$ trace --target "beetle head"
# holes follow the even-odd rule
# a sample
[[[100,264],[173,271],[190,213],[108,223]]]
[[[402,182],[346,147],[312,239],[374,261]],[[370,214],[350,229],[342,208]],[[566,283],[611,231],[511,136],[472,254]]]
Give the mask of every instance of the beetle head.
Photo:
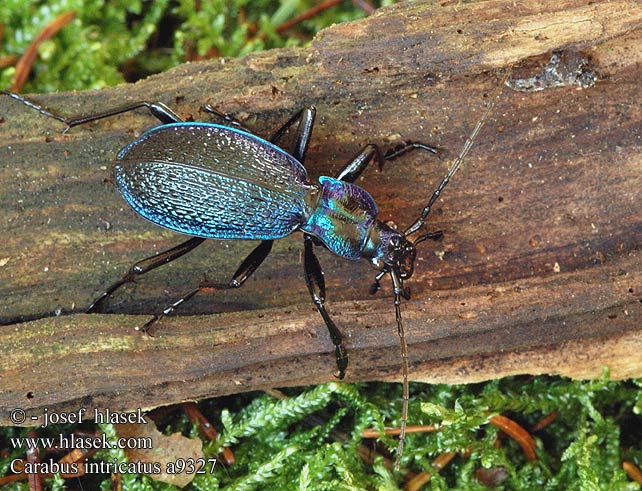
[[[410,241],[402,234],[397,234],[399,235],[392,236],[388,244],[388,251],[389,263],[393,270],[397,271],[401,279],[410,278],[414,271],[414,262],[416,258],[416,249],[415,244]]]
[[[414,263],[416,256],[416,251],[415,244],[407,239],[405,235],[398,231],[389,224],[379,222],[375,222],[368,244],[364,252],[364,257],[368,257],[375,269],[384,272],[395,271],[400,279],[408,278],[412,276],[414,269]]]

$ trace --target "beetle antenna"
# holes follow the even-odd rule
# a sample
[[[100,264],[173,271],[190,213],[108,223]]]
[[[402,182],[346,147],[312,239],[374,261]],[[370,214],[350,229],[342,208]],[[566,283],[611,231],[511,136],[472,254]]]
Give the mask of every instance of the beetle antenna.
[[[489,102],[486,109],[468,138],[459,154],[453,163],[450,169],[435,191],[422,211],[419,218],[403,233],[407,236],[415,232],[422,227],[433,205],[454,174],[458,169],[471,148],[477,136],[484,124],[495,104],[501,94],[503,86],[510,76],[511,70],[509,67],[504,75],[495,95]]]
[[[395,312],[399,338],[402,362],[402,407],[398,448],[394,466],[395,470],[399,470],[401,458],[405,441],[406,429],[409,401],[409,386],[408,375],[409,371],[408,354],[408,349],[401,316],[401,297],[408,298],[409,294],[404,288],[399,272],[395,269],[390,269],[389,271],[393,284]],[[426,204],[417,220],[404,232],[404,236],[410,235],[422,227],[433,205],[440,195],[465,158],[498,99],[502,91],[503,86],[509,78],[511,71],[509,67],[503,77],[501,83],[494,96],[489,102],[486,108],[448,172]],[[428,239],[439,240],[444,234],[440,231],[422,234],[412,243],[415,245]],[[382,271],[376,278],[371,291],[376,291],[381,277],[386,271]]]

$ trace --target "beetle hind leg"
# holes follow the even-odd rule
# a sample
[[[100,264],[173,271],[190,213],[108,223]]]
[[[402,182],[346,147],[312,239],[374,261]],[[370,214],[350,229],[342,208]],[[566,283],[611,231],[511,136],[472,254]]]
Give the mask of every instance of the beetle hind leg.
[[[224,283],[210,282],[205,280],[201,282],[199,286],[182,297],[167,307],[159,314],[155,315],[140,328],[141,331],[153,336],[155,325],[166,316],[172,313],[178,308],[198,293],[207,291],[232,289],[241,287],[245,282],[256,270],[268,256],[272,248],[273,240],[264,240],[249,254],[241,264],[229,282]]]
[[[230,126],[236,127],[248,132],[248,133],[252,133],[252,131],[245,127],[240,121],[235,118],[229,113],[224,113],[217,110],[210,104],[204,104],[200,109],[224,121]]]
[[[105,303],[117,289],[128,283],[135,282],[136,278],[148,272],[172,261],[188,253],[202,243],[206,239],[198,237],[194,237],[172,248],[155,255],[139,261],[132,265],[125,275],[108,287],[100,296],[95,299],[85,312],[90,313],[100,312]]]
[[[124,113],[139,108],[147,108],[153,116],[157,118],[162,124],[181,122],[184,120],[163,103],[159,102],[141,101],[111,109],[91,115],[69,118],[47,109],[41,105],[24,97],[22,95],[7,91],[0,91],[0,93],[6,95],[19,102],[37,111],[45,116],[55,119],[65,124],[67,127],[64,132],[75,126]]]

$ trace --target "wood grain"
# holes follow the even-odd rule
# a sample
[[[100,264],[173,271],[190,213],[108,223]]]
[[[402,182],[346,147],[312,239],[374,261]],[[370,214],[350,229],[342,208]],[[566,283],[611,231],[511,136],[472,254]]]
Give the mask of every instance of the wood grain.
[[[498,86],[502,68],[514,65],[513,79],[524,80],[541,73],[553,52],[561,54],[561,72],[583,63],[584,73],[595,77],[595,85],[579,86],[567,76],[560,86],[525,92],[505,88],[494,114],[483,129],[469,158],[438,202],[427,226],[445,232],[443,242],[422,244],[411,285],[413,297],[402,306],[410,349],[411,379],[432,382],[470,382],[512,374],[561,374],[579,378],[597,377],[609,365],[612,378],[642,377],[642,250],[642,162],[640,89],[642,48],[642,8],[636,1],[586,2],[565,0],[534,7],[505,1],[399,4],[361,20],[322,31],[308,48],[269,51],[239,59],[187,64],[135,84],[98,91],[32,96],[47,107],[68,115],[92,113],[136,100],[163,101],[188,120],[209,120],[199,108],[205,102],[232,114],[259,135],[268,135],[301,106],[316,105],[319,115],[306,163],[310,176],[333,175],[367,141],[389,147],[403,140],[421,140],[441,148],[442,160],[417,153],[390,163],[380,173],[369,169],[360,182],[378,201],[381,219],[409,225],[443,175]],[[166,319],[153,339],[133,329],[197,284],[205,272],[210,279],[227,279],[253,244],[212,241],[115,295],[105,314],[85,315],[80,312],[135,261],[179,243],[184,238],[146,222],[131,211],[110,183],[110,165],[116,151],[155,122],[143,110],[76,128],[61,136],[61,124],[2,96],[0,100],[0,223],[3,239],[0,249],[0,424],[9,424],[6,408],[23,407],[38,416],[44,407],[75,411],[80,406],[127,410],[269,387],[310,384],[334,379],[333,345],[308,296],[302,274],[300,235],[277,242],[270,258],[242,289],[193,299],[177,316]],[[400,359],[389,284],[373,297],[367,293],[374,272],[363,262],[346,262],[320,250],[331,312],[345,335],[350,357],[347,380],[399,380]]]

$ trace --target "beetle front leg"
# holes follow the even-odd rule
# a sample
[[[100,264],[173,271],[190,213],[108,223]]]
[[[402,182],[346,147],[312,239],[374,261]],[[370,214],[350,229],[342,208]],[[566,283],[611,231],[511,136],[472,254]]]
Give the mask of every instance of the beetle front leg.
[[[372,160],[376,160],[381,171],[386,160],[394,160],[400,156],[418,149],[424,150],[434,154],[438,155],[438,149],[420,142],[406,142],[392,149],[387,150],[384,155],[377,145],[371,143],[364,146],[341,170],[337,175],[336,179],[352,183],[360,176]]]

